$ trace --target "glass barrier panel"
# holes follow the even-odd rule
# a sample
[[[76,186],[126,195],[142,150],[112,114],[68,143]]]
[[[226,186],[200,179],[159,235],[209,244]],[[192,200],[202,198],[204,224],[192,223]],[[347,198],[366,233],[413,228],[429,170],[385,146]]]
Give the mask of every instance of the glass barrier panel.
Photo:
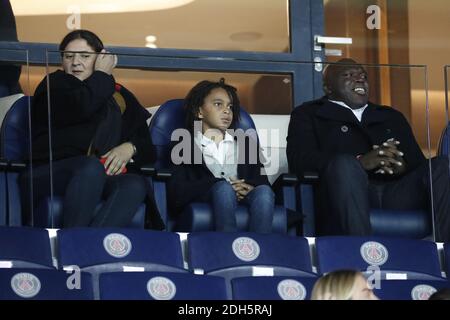
[[[278,1],[266,1],[263,6],[260,0],[239,1],[235,0],[219,1],[197,0],[147,1],[116,1],[108,3],[102,0],[78,1],[51,1],[27,2],[10,0],[16,20],[19,40],[23,42],[42,42],[59,43],[68,32],[75,29],[94,30],[107,46],[114,46],[214,50],[282,52],[290,52],[288,0]],[[36,28],[37,24],[43,27]]]
[[[235,87],[243,108],[252,115],[257,127],[273,122],[270,126],[279,125],[287,129],[288,118],[293,107],[292,96],[292,74],[288,73],[281,74],[231,72],[171,71],[152,70],[151,67],[145,68],[126,68],[117,66],[111,70],[115,83],[129,90],[136,98],[140,105],[154,115],[162,104],[171,99],[182,99],[188,94],[189,90],[202,80],[219,81],[223,78],[226,83]],[[61,126],[56,116],[61,109],[65,110],[63,117],[78,117],[77,113],[83,110],[76,98],[65,97],[63,101],[58,101],[58,96],[62,96],[61,91],[62,82],[50,81],[50,94],[52,98],[48,107],[51,113],[51,124],[47,131],[53,131],[52,138],[48,142],[52,151],[49,165],[53,171],[53,198],[61,197],[60,188],[54,180],[59,175],[55,171],[61,159],[66,158],[67,154],[61,154],[61,142],[66,137],[71,138],[69,125],[72,120],[68,118],[69,124]],[[59,67],[59,71],[54,72],[55,65],[49,71],[52,77],[60,77],[75,86],[81,83],[78,79],[84,79],[85,83],[94,81],[93,78],[102,78],[102,81],[107,81],[108,77],[102,71],[100,76],[95,73],[87,79],[78,66],[79,60],[85,59],[85,66],[90,58],[89,54],[83,57],[83,53],[75,52],[64,52],[62,56],[62,65],[66,64],[66,60],[70,62],[65,69],[73,75],[69,76],[62,71],[64,67]],[[87,141],[79,152],[80,156],[87,154],[100,158],[108,151],[106,149],[99,153],[91,148],[95,134],[95,129],[89,136]],[[141,62],[150,57],[135,55],[115,55],[119,64],[123,61],[133,59]],[[104,56],[93,54],[93,60],[106,59],[114,55],[108,54]],[[61,56],[59,52],[49,51],[47,57]],[[79,121],[91,122],[95,119],[94,115]],[[114,96],[115,103],[130,103]],[[261,139],[263,144],[267,144],[270,137]],[[279,167],[272,174],[272,176],[279,175]],[[72,128],[76,131],[79,124],[79,122]],[[285,140],[285,136],[280,137],[276,139]],[[60,217],[52,219],[61,222]],[[97,92],[90,92],[94,97]],[[184,58],[176,58],[181,62]],[[152,121],[152,116],[146,122]],[[164,56],[157,59],[165,59]]]

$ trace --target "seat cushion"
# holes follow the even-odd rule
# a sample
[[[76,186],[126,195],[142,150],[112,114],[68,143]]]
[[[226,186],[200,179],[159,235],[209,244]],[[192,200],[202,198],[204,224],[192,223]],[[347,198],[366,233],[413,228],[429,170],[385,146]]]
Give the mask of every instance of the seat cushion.
[[[34,226],[38,227],[47,228],[61,228],[63,225],[63,197],[54,196],[52,202],[50,197],[47,197],[41,201],[37,207],[34,212]],[[144,204],[141,204],[133,218],[132,222],[130,223],[129,227],[140,228],[144,228],[145,220],[145,212],[146,208]],[[100,209],[103,203],[99,203],[96,208],[96,212]]]
[[[184,232],[214,231],[214,221],[212,211],[210,205],[207,203],[199,203],[192,203],[186,207],[175,222],[175,231]],[[286,209],[281,206],[275,206],[275,209],[273,223],[273,233],[286,233],[287,227],[287,217]],[[238,231],[243,231],[248,230],[249,220],[249,213],[246,206],[238,205],[236,213]]]
[[[371,209],[370,214],[370,219],[372,227],[373,235],[386,236],[393,236],[420,239],[432,235],[431,224],[431,218],[428,212],[421,210],[405,210]]]

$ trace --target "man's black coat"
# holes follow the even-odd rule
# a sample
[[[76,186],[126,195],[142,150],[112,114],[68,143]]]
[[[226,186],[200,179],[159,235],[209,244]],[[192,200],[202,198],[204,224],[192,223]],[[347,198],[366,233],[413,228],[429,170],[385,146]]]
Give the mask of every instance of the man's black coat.
[[[392,137],[400,142],[398,149],[404,153],[404,158],[407,167],[403,175],[409,172],[425,161],[424,156],[414,137],[410,126],[404,116],[393,108],[374,104],[369,102],[360,123],[351,110],[331,102],[325,96],[324,98],[306,103],[296,108],[291,114],[287,140],[287,155],[290,171],[302,177],[305,172],[322,172],[331,158],[338,154],[347,154],[356,156],[364,154],[371,150],[374,145],[379,145]]]

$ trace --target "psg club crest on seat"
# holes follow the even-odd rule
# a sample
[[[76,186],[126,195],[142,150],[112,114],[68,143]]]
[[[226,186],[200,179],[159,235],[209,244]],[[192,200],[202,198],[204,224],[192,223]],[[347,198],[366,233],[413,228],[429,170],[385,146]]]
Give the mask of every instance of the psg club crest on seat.
[[[260,253],[260,248],[257,242],[254,240],[248,237],[239,237],[234,240],[232,244],[232,248],[233,252],[236,256],[240,260],[248,262],[257,259]]]
[[[376,266],[380,266],[384,264],[388,258],[388,251],[385,246],[378,242],[373,241],[369,241],[362,244],[360,248],[360,253],[365,262],[371,265]]]
[[[299,282],[295,280],[290,279],[281,280],[277,287],[277,290],[280,297],[284,300],[304,300],[306,296],[306,288]]]
[[[430,286],[431,285],[419,284],[421,285],[417,285],[411,290],[411,294],[412,300],[429,300],[430,296],[437,291],[434,287]]]
[[[147,290],[151,297],[152,297],[156,300],[172,300],[176,293],[176,287],[174,283],[169,279],[165,277],[152,277],[147,283]]]
[[[107,253],[113,257],[118,258],[122,258],[126,256],[131,252],[132,246],[131,242],[125,235],[117,233],[111,233],[106,236],[103,241],[103,246]]]
[[[11,282],[11,287],[14,292],[19,296],[23,298],[31,298],[37,295],[41,288],[41,283],[37,277],[30,273],[17,273],[12,277]]]

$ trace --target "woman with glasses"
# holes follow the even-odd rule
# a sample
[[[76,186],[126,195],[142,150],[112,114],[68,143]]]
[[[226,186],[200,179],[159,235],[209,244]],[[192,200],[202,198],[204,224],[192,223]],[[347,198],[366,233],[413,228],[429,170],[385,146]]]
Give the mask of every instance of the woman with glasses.
[[[164,228],[161,221],[145,178],[137,174],[139,165],[152,163],[155,158],[154,146],[151,141],[146,121],[150,116],[130,91],[116,83],[112,73],[117,63],[117,56],[107,52],[98,36],[88,30],[75,30],[65,36],[59,47],[61,53],[63,70],[52,72],[40,83],[35,92],[31,111],[32,121],[32,133],[33,169],[33,201],[35,205],[44,197],[49,195],[50,176],[49,165],[52,160],[53,182],[53,194],[64,197],[63,208],[63,227],[93,226],[98,227],[121,227],[128,226],[141,203],[150,196],[149,214],[154,228]],[[28,173],[22,176],[22,185],[25,187],[29,178]],[[103,204],[97,212],[96,207],[102,200]]]

